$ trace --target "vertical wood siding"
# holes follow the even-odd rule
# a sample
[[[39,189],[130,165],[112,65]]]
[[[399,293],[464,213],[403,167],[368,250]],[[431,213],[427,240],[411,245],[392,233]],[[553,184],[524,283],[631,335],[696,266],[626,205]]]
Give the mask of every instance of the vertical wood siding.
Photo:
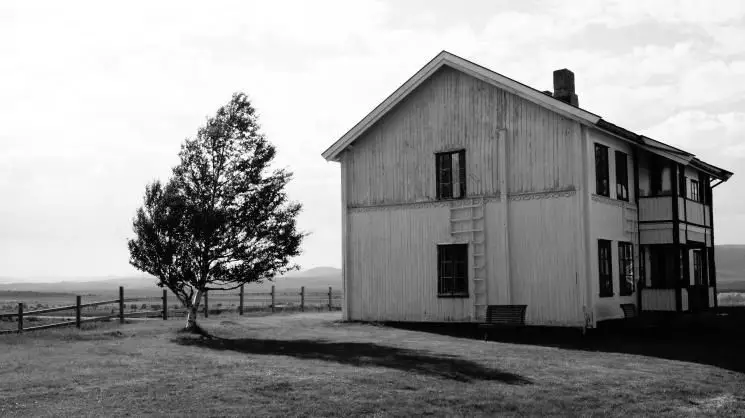
[[[666,224],[650,225],[641,225],[640,230],[640,242],[642,245],[649,244],[673,244],[673,229],[671,224],[665,223]]]
[[[642,290],[642,307],[644,311],[676,311],[675,289],[658,289],[646,288]]]
[[[489,202],[485,208],[485,220],[488,224],[487,229],[487,235],[486,239],[488,244],[486,251],[487,273],[487,298],[488,304],[510,304],[511,296],[509,263],[505,263],[505,247],[503,238],[505,229],[503,224],[504,208],[503,200],[498,202]],[[511,257],[517,256],[512,250]],[[510,277],[514,281],[516,277]]]
[[[638,300],[635,291],[630,295],[620,296],[620,271],[618,247],[618,242],[629,242],[633,244],[634,254],[634,274],[639,277],[639,238],[635,232],[637,231],[636,210],[633,205],[613,203],[607,203],[603,201],[593,201],[591,207],[591,216],[593,232],[596,238],[592,244],[593,248],[592,256],[597,259],[597,239],[611,240],[611,263],[613,287],[613,296],[599,298],[599,273],[597,264],[592,272],[595,301],[594,313],[597,320],[603,320],[624,317],[620,305],[629,303],[636,304]]]
[[[579,231],[581,200],[576,194],[541,196],[542,192],[576,190],[583,175],[579,124],[455,70],[444,68],[434,75],[360,138],[346,155],[347,238],[349,318],[355,320],[398,321],[473,321],[474,298],[437,298],[437,244],[456,242],[450,230],[450,203],[435,202],[435,152],[466,149],[467,197],[490,196],[484,208],[487,278],[487,304],[528,304],[527,321],[534,325],[584,325],[580,294],[585,291],[579,276],[585,258],[575,255],[583,237]],[[506,174],[500,175],[500,131],[504,138]],[[539,193],[535,197],[508,199],[501,184],[506,184],[509,195]]]
[[[467,195],[472,196],[494,196],[499,194],[497,139],[499,129],[507,129],[509,161],[509,192],[526,192],[567,189],[575,186],[577,182],[576,166],[580,161],[573,149],[579,127],[577,123],[500,89],[445,66],[435,74],[356,141],[349,159],[349,203],[353,206],[420,202],[435,200],[435,152],[466,148],[467,167]]]
[[[452,237],[448,228],[450,207],[442,205],[423,207],[392,207],[349,211],[349,262],[354,291],[350,295],[350,319],[377,321],[417,321],[452,322],[471,321],[473,299],[437,298],[437,269],[436,250],[437,244],[463,242]],[[566,197],[510,201],[510,260],[505,260],[503,242],[504,227],[500,224],[504,207],[501,201],[489,201],[485,207],[487,253],[487,304],[528,304],[526,320],[529,324],[581,326],[584,322],[579,293],[583,290],[579,281],[575,240],[580,219],[576,215],[579,199]],[[505,270],[508,265],[512,288]],[[472,280],[468,289],[474,289]]]
[[[686,241],[694,241],[700,243],[706,243],[706,237],[708,229],[706,228],[699,227],[689,225],[685,228],[684,232]]]
[[[593,267],[589,274],[593,300],[592,310],[596,321],[623,317],[623,312],[619,305],[628,303],[637,304],[638,300],[636,292],[625,296],[620,296],[620,270],[618,248],[618,242],[628,242],[633,244],[633,260],[635,277],[639,278],[639,255],[640,237],[638,233],[638,224],[637,213],[639,209],[635,203],[633,159],[633,152],[628,143],[598,131],[590,130],[590,149],[594,150],[594,144],[598,143],[609,147],[609,169],[610,197],[595,197],[590,205],[590,218],[592,235],[590,256],[593,262]],[[613,288],[613,296],[605,297],[599,297],[599,275],[597,239],[611,240],[611,264]],[[617,200],[615,151],[624,152],[627,156],[627,166],[629,198],[628,202]],[[594,153],[590,153],[593,178],[594,181]],[[640,198],[640,204],[646,200]]]
[[[686,227],[684,224],[680,224],[679,229],[678,227],[679,233],[679,240],[680,244],[686,244],[687,242],[687,238]]]
[[[471,321],[472,298],[437,298],[437,244],[457,242],[450,235],[449,222],[450,208],[444,205],[420,208],[388,208],[375,210],[351,211],[348,216],[350,235],[348,239],[351,275],[350,318],[354,320],[387,321]],[[469,282],[469,290],[474,285]]]
[[[574,196],[568,197],[509,201],[510,221],[509,228],[510,240],[510,265],[512,285],[513,304],[527,304],[526,322],[531,324],[554,325],[583,325],[584,315],[581,308],[580,293],[585,290],[579,279],[579,268],[576,255],[579,218],[575,215],[581,201]],[[503,298],[498,298],[496,303],[507,303]]]
[[[715,305],[716,294],[714,289],[713,287],[709,287],[708,289],[709,301],[709,307],[714,307]]]
[[[668,196],[661,196],[657,197],[644,197],[639,200],[639,213],[640,221],[669,221],[673,219],[672,208],[672,197]]]
[[[676,311],[675,289],[660,289],[646,288],[642,290],[642,306],[644,311]],[[682,311],[688,311],[689,309],[687,289],[683,288],[681,291],[681,307]]]
[[[349,261],[348,256],[348,242],[349,230],[348,225],[347,194],[348,165],[345,161],[345,158],[348,153],[343,153],[341,160],[341,183],[342,229],[342,287],[344,299],[342,313],[343,320],[349,320],[349,310],[350,280],[350,271],[348,265]]]
[[[685,200],[685,215],[688,222],[700,225],[706,225],[704,205],[698,202],[691,201],[689,200]]]
[[[555,190],[560,190],[569,188],[576,189],[580,182],[581,173],[576,168],[581,166],[581,155],[577,155],[580,125],[546,109],[512,95],[506,95],[507,100],[504,104],[509,111],[505,119],[505,127],[508,133],[508,185],[510,193],[516,193]]]

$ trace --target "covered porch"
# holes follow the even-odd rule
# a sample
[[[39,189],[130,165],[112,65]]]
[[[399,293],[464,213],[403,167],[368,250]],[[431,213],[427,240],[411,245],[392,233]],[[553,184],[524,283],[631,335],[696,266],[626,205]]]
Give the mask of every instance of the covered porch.
[[[715,308],[717,303],[716,294],[716,285],[713,272],[713,249],[701,243],[689,240],[684,244],[675,245],[671,244],[642,245],[640,249],[640,263],[641,277],[639,303],[642,312],[697,312]]]

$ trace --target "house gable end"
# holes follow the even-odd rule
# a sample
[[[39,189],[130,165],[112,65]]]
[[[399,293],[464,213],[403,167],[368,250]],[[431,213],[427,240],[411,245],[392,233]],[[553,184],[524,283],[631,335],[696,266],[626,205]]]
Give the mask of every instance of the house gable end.
[[[443,51],[427,64],[331,146],[322,154],[324,158],[330,161],[339,161],[340,155],[343,150],[355,141],[388,112],[415,90],[422,83],[443,67],[446,66],[459,71],[532,102],[552,111],[585,124],[591,125],[599,121],[600,117],[577,107],[570,105],[523,84],[447,52]]]

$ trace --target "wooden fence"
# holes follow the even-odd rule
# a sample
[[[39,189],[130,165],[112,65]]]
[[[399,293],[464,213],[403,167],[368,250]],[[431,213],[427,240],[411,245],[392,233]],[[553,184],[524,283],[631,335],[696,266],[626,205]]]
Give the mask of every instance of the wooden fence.
[[[18,303],[17,313],[0,313],[0,319],[17,319],[17,329],[5,330],[0,329],[0,334],[14,333],[75,325],[79,329],[83,323],[99,321],[107,321],[118,318],[120,323],[124,323],[125,318],[145,316],[157,316],[167,321],[169,314],[174,316],[186,314],[186,308],[173,306],[169,310],[168,299],[168,291],[164,288],[161,296],[124,298],[124,287],[119,287],[119,299],[92,302],[83,304],[81,296],[76,296],[76,304],[28,311],[24,311],[24,303]],[[304,286],[298,292],[289,291],[277,292],[273,285],[270,292],[245,292],[242,285],[238,293],[237,314],[242,315],[254,306],[247,306],[246,302],[261,303],[257,310],[264,310],[268,308],[272,313],[289,309],[303,312],[310,308],[334,310],[341,309],[341,292],[334,293],[332,287],[328,287],[328,292],[307,292]],[[159,300],[161,305],[149,305],[156,309],[126,312],[126,302],[154,301]],[[89,316],[83,316],[84,309],[104,305],[118,305],[109,315]],[[24,327],[24,319],[34,320],[47,319],[68,319],[60,322],[29,327]],[[210,316],[210,292],[205,292],[199,311],[206,319]],[[51,316],[47,314],[74,310],[74,320],[70,320],[66,316]],[[230,307],[224,307],[218,302],[217,309],[213,309],[211,313],[217,313],[234,310]],[[218,301],[234,295],[223,293]]]
[[[340,291],[335,292],[331,286],[327,291],[308,291],[302,286],[299,291],[285,290],[278,292],[273,285],[269,292],[245,292],[243,287],[237,288],[238,293],[222,293],[205,292],[198,311],[207,317],[211,314],[218,314],[224,312],[236,312],[240,315],[250,311],[268,311],[274,312],[295,311],[304,312],[310,310],[340,310],[342,295]],[[171,314],[178,315],[185,315],[187,311],[183,308],[178,308]],[[227,305],[221,302],[233,302],[237,297],[237,303]],[[213,298],[219,302],[213,303]]]
[[[76,296],[76,304],[72,305],[41,309],[32,311],[24,311],[24,303],[18,303],[18,309],[17,313],[12,313],[0,314],[0,319],[6,318],[17,319],[17,330],[0,330],[0,334],[30,331],[75,325],[79,329],[83,323],[99,321],[107,321],[113,319],[118,318],[120,323],[124,323],[125,318],[147,315],[154,315],[156,314],[164,319],[167,319],[167,293],[164,289],[162,297],[150,297],[128,298],[124,298],[124,288],[119,286],[119,298],[117,299],[93,302],[82,304],[82,296]],[[61,319],[59,317],[50,316],[47,314],[71,310],[75,310],[74,320],[67,320],[60,322],[29,327],[24,327],[24,318],[37,320],[47,318],[52,319]],[[162,304],[158,310],[130,312],[125,312],[125,302],[130,302],[150,300],[158,300],[162,300]],[[84,308],[96,307],[104,305],[111,305],[118,304],[118,312],[112,309],[113,314],[88,317],[83,317],[82,313]],[[63,315],[62,319],[67,319]]]

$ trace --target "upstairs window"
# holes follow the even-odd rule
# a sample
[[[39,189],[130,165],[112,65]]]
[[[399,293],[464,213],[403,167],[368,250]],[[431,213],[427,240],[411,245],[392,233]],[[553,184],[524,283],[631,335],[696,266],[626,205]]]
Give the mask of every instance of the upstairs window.
[[[613,292],[612,267],[611,262],[611,241],[607,240],[598,240],[598,255],[599,277],[599,297],[613,297]]]
[[[626,242],[618,242],[619,262],[619,270],[620,296],[629,296],[634,292],[635,288],[634,274],[633,255],[633,244]]]
[[[648,196],[660,196],[669,195],[672,190],[672,185],[671,181],[672,177],[672,169],[669,162],[660,157],[653,157],[649,159],[650,191]]]
[[[711,194],[712,190],[710,186],[711,186],[710,179],[702,173],[698,176],[700,177],[700,181],[702,193],[701,192],[702,201],[709,205],[711,205],[712,198]]]
[[[698,201],[696,202],[701,201],[700,198],[700,188],[699,181],[697,180],[691,179],[690,182],[690,186],[689,197],[691,200]]]
[[[615,169],[616,173],[616,195],[619,200],[629,201],[628,180],[628,163],[627,154],[619,151],[615,151],[615,161],[616,165]]]
[[[460,151],[441,153],[435,154],[436,158],[436,172],[437,194],[437,199],[459,199],[465,197],[466,191],[465,149]]]
[[[454,244],[450,245],[438,245],[438,297],[468,297],[468,263],[467,261],[468,249],[468,244]]]
[[[599,195],[608,197],[610,196],[609,189],[609,176],[608,153],[608,147],[600,144],[595,144],[595,158],[596,180],[596,194]]]

